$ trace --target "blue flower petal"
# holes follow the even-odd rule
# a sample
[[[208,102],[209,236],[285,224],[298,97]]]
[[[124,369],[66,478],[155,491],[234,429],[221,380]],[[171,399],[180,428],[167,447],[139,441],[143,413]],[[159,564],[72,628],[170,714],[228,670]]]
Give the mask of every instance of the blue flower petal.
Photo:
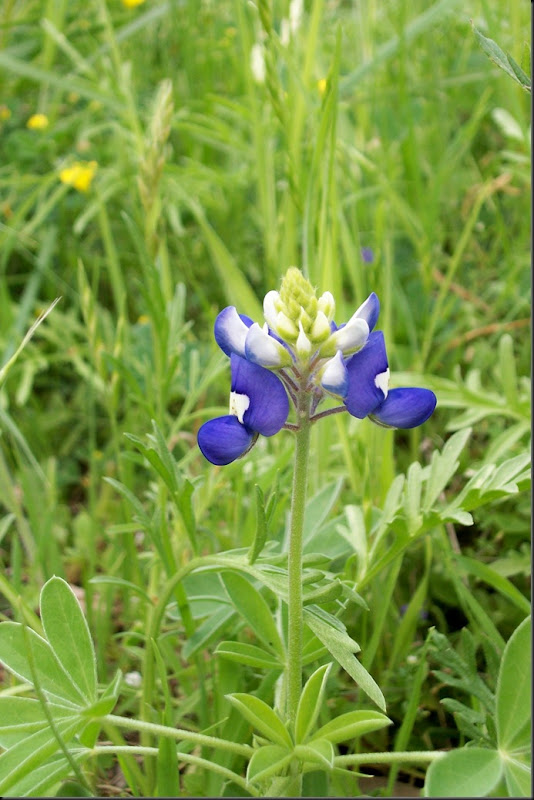
[[[384,393],[376,383],[377,376],[387,371],[388,363],[384,339],[382,331],[377,331],[370,334],[366,344],[362,349],[351,357],[346,364],[348,375],[348,389],[345,404],[350,414],[358,418],[363,419],[385,400]]]
[[[229,306],[222,310],[217,317],[214,326],[214,333],[216,341],[226,355],[230,356],[233,353],[243,356],[245,355],[245,340],[249,329],[253,322],[250,318],[245,315],[239,315],[234,306]]]
[[[244,425],[251,430],[266,436],[274,435],[281,429],[286,421],[289,411],[289,400],[285,389],[279,378],[272,372],[267,369],[252,363],[232,353],[231,360],[232,383],[231,388],[232,392],[249,397],[248,407],[244,413],[243,418]]]
[[[210,420],[202,425],[198,432],[197,440],[200,449],[206,459],[215,465],[222,466],[230,463],[246,453],[254,443],[256,436],[238,421],[237,417],[233,415],[228,415]]]
[[[432,391],[422,388],[397,388],[390,391],[384,402],[374,409],[372,417],[376,417],[378,423],[392,427],[406,429],[416,427],[424,423],[432,414],[436,406],[437,400],[435,395]]]

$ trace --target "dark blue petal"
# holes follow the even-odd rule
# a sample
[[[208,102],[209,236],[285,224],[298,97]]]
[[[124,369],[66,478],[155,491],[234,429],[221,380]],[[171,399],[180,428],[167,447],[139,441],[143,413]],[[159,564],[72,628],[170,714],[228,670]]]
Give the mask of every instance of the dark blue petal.
[[[350,414],[358,418],[363,419],[384,401],[384,393],[375,383],[376,377],[388,369],[388,363],[383,334],[380,330],[370,334],[366,344],[362,349],[351,357],[346,364],[348,375],[348,389],[345,404]]]
[[[202,425],[198,432],[197,438],[199,447],[205,458],[213,464],[220,466],[228,464],[245,454],[254,442],[255,438],[254,434],[238,421],[237,417],[233,415],[226,415],[209,421]]]
[[[232,353],[231,360],[232,383],[231,387],[232,391],[248,397],[250,402],[248,407],[243,416],[243,422],[246,427],[265,436],[272,436],[281,429],[286,421],[289,411],[289,400],[285,389],[281,381],[273,372],[236,355]]]
[[[253,322],[250,318],[245,315],[238,314],[234,306],[229,306],[222,310],[218,315],[215,321],[214,328],[214,335],[217,342],[225,354],[229,356],[233,353],[245,356],[245,343],[246,335]]]
[[[432,414],[436,406],[436,396],[432,391],[422,388],[397,388],[390,391],[387,397],[381,405],[373,411],[373,415],[379,423],[392,427],[406,429],[416,427],[424,423]]]

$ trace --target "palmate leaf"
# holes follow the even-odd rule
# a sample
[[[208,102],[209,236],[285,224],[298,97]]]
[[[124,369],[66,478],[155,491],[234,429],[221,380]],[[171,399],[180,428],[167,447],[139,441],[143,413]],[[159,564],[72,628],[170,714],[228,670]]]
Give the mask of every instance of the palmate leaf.
[[[59,741],[51,730],[47,728],[30,735],[0,755],[0,795],[5,794],[25,776],[42,765],[60,749]],[[56,725],[56,730],[63,742],[67,743],[85,726],[86,721],[79,717],[59,720]]]
[[[32,734],[49,726],[49,721],[40,702],[34,698],[0,696],[0,747],[8,749]],[[55,721],[68,718],[72,718],[78,714],[78,710],[73,708],[49,703],[48,710]]]

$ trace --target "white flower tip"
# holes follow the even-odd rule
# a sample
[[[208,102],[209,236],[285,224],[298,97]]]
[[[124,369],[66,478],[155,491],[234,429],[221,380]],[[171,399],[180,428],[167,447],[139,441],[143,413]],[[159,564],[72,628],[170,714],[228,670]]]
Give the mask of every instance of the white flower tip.
[[[237,417],[238,421],[243,425],[243,415],[250,405],[250,399],[248,395],[231,392],[230,394],[229,413]]]
[[[375,386],[381,390],[385,398],[387,397],[389,389],[389,380],[390,372],[388,367],[385,372],[380,373],[376,375],[374,380]]]
[[[308,357],[310,354],[312,349],[312,345],[310,340],[306,334],[304,330],[301,322],[299,322],[299,332],[296,343],[295,348],[298,357],[302,359]]]
[[[259,323],[253,323],[249,330],[246,338],[245,349],[246,358],[252,362],[267,368],[275,368],[285,366],[291,364],[291,358],[289,354],[285,349],[278,341],[268,334],[267,330],[259,326]]]
[[[325,390],[342,397],[346,397],[348,386],[348,375],[341,351],[338,350],[333,358],[328,361],[323,370],[321,378],[321,384]]]
[[[331,292],[325,291],[318,299],[318,307],[319,311],[323,312],[329,321],[331,321],[335,314],[335,301],[333,296]]]

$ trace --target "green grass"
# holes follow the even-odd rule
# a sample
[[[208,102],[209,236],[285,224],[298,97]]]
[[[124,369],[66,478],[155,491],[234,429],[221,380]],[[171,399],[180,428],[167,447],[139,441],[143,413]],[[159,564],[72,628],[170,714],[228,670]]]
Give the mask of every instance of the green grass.
[[[434,749],[462,743],[452,715],[440,705],[438,680],[418,667],[429,625],[454,639],[466,624],[477,641],[482,672],[495,676],[491,648],[508,639],[525,613],[506,593],[457,565],[458,551],[489,566],[527,597],[529,501],[519,492],[474,510],[474,526],[438,521],[390,561],[379,562],[399,531],[389,527],[367,577],[359,566],[356,518],[370,534],[394,479],[416,461],[426,466],[455,430],[474,425],[444,499],[451,503],[475,469],[525,453],[529,429],[530,207],[529,95],[490,62],[476,40],[470,20],[529,72],[527,4],[414,0],[306,3],[302,24],[285,45],[279,36],[290,2],[150,0],[130,11],[120,1],[5,1],[0,14],[0,366],[7,363],[40,313],[61,298],[7,371],[0,389],[0,613],[35,626],[39,589],[54,574],[79,587],[96,646],[99,681],[108,682],[117,669],[142,672],[140,689],[123,684],[117,714],[190,727],[247,742],[249,733],[222,696],[233,691],[256,691],[262,680],[251,670],[212,656],[219,640],[245,636],[234,617],[187,658],[182,649],[217,606],[221,584],[178,583],[169,599],[170,607],[155,630],[159,661],[145,638],[162,586],[196,554],[213,554],[252,543],[256,522],[254,484],[276,499],[269,536],[281,541],[289,504],[292,443],[289,433],[259,442],[247,458],[221,470],[205,463],[195,443],[198,426],[226,406],[230,371],[212,336],[214,317],[227,304],[260,320],[262,299],[292,264],[300,266],[315,286],[336,296],[338,322],[348,318],[371,290],[379,295],[394,384],[427,385],[438,394],[438,411],[416,431],[392,433],[345,416],[325,421],[313,431],[310,498],[332,483],[331,496],[321,495],[326,520],[313,550],[321,551],[322,537],[332,544],[331,571],[353,581],[371,609],[351,606],[343,621],[362,649],[362,659],[384,692],[395,726],[368,737],[367,749]],[[105,787],[120,766],[131,793],[154,792],[157,762],[122,756],[113,764],[94,759],[91,787]],[[157,430],[175,463],[179,502],[139,445]],[[183,794],[220,794],[223,780],[189,765],[182,776]],[[74,161],[98,162],[91,187],[84,193],[59,181],[59,172]],[[363,701],[344,672],[331,680],[332,715]],[[266,80],[257,83],[250,69],[250,48],[263,42]],[[346,797],[359,790],[346,775],[331,787]],[[34,131],[25,125],[35,112],[47,115],[48,127]],[[335,550],[341,525],[352,546]],[[273,685],[264,677],[260,695],[272,701]],[[403,777],[420,781],[422,769],[409,767]],[[105,732],[118,746],[125,743],[118,729]],[[113,481],[121,483],[140,507],[136,508]],[[366,264],[361,248],[371,248],[374,260]],[[212,600],[190,600],[213,591]]]

